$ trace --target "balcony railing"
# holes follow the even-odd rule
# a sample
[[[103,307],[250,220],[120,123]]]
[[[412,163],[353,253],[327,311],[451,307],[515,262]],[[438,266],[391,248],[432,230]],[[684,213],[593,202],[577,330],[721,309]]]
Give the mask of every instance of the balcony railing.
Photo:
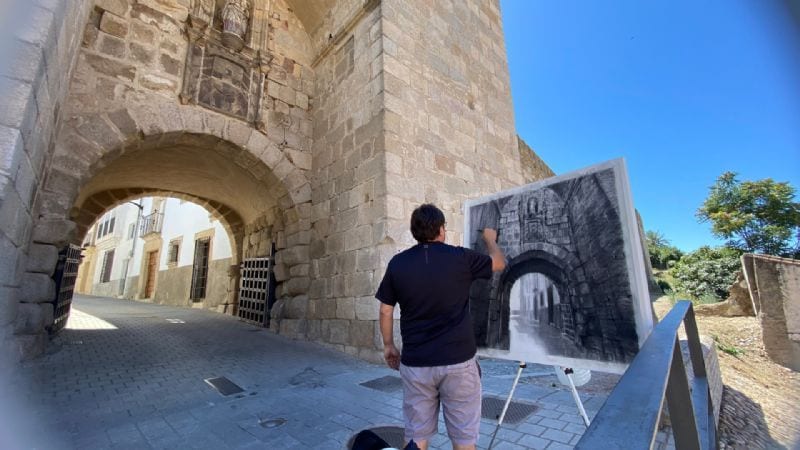
[[[144,238],[146,236],[152,234],[159,234],[162,230],[164,214],[159,212],[155,212],[143,217],[140,226],[140,237]]]

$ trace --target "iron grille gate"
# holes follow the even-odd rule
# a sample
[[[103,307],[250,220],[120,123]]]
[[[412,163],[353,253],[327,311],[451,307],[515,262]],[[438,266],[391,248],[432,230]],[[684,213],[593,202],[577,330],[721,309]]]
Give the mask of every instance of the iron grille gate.
[[[56,296],[53,302],[54,306],[54,322],[49,328],[49,334],[55,334],[62,330],[65,326],[70,312],[73,293],[82,256],[80,247],[73,245],[69,245],[59,253],[59,259],[57,264],[55,273],[56,291]]]
[[[238,309],[238,317],[243,320],[264,327],[270,327],[270,311],[275,301],[275,282],[273,272],[273,264],[275,249],[273,243],[269,257],[248,258],[243,260],[241,264]]]

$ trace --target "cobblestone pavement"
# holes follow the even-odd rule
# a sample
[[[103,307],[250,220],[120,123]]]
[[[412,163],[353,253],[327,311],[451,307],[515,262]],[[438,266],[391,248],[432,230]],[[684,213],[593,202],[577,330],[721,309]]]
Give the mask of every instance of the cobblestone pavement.
[[[32,448],[229,449],[343,449],[353,433],[376,425],[402,425],[401,390],[390,382],[383,392],[360,384],[387,376],[396,377],[398,373],[310,343],[290,340],[224,315],[206,311],[162,306],[97,297],[76,296],[68,327],[54,339],[46,356],[25,364],[12,384],[19,396],[14,421],[20,446]],[[572,448],[585,429],[569,392],[535,383],[521,383],[513,399],[537,406],[535,411],[517,424],[503,424],[494,446],[495,450]],[[518,365],[508,361],[484,360],[484,395],[505,399]],[[245,391],[225,397],[203,380],[216,377],[227,377]],[[603,403],[606,393],[581,395],[591,417]],[[483,419],[479,447],[486,448],[497,421]],[[433,450],[451,448],[440,422],[440,434],[431,441]],[[550,367],[530,365],[525,375],[545,376]]]

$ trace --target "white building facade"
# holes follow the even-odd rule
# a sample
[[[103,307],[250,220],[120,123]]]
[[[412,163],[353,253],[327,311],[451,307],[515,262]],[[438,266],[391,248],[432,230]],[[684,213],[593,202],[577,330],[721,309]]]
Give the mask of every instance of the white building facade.
[[[148,197],[120,205],[105,213],[91,228],[84,239],[83,260],[76,285],[76,292],[92,295],[133,299],[162,304],[208,308],[229,312],[235,298],[229,275],[232,261],[231,245],[227,230],[203,208],[193,203],[173,198]]]

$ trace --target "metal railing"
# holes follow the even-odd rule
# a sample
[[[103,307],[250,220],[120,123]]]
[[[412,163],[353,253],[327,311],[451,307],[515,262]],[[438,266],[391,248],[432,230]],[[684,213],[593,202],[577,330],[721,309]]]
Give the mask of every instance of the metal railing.
[[[161,233],[162,230],[164,214],[159,212],[155,212],[143,217],[142,216],[140,227],[140,234],[139,236],[143,238],[147,235],[155,233]]]
[[[716,427],[705,365],[691,301],[684,300],[677,303],[665,318],[657,324],[632,363],[595,417],[575,448],[580,449],[649,449],[654,447],[659,421],[665,397],[667,401],[676,449],[717,449]],[[682,322],[684,325],[694,377],[690,387],[687,377],[677,332]]]

